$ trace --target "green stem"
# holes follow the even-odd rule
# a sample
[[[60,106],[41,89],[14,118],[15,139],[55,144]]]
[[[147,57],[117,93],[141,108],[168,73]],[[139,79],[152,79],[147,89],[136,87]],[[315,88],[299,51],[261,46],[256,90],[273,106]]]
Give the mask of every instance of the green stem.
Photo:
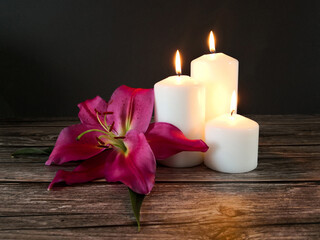
[[[137,224],[138,228],[138,232],[140,232],[140,211],[142,203],[145,197],[145,195],[141,194],[139,194],[133,191],[129,188],[128,187],[131,203],[133,212],[136,219]]]

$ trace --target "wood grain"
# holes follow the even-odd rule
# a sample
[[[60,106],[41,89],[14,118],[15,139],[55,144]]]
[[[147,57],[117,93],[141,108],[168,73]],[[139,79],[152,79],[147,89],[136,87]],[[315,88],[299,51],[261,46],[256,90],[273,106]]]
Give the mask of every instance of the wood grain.
[[[276,127],[267,126],[260,123],[260,133],[259,146],[301,146],[316,145],[320,146],[320,125],[306,124],[298,127],[295,125],[273,125]],[[35,127],[7,126],[5,127],[0,127],[0,131],[1,137],[0,142],[0,146],[6,147],[13,146],[53,146],[59,133],[64,127],[44,126]]]
[[[219,184],[203,183],[158,183],[144,202],[141,211],[141,221],[143,225],[163,225],[199,223],[205,224],[210,223],[219,226],[234,226],[243,227],[270,224],[309,224],[320,223],[320,187],[319,183],[308,182],[310,183],[279,183],[275,184],[245,183],[223,183]],[[58,187],[53,191],[46,191],[47,184],[31,183],[13,183],[9,184],[0,184],[0,190],[2,198],[6,204],[0,206],[0,230],[10,230],[42,228],[70,228],[127,225],[135,226],[135,222],[130,207],[128,192],[125,186],[118,184],[97,183],[93,184],[85,184],[69,187]]]
[[[156,182],[188,182],[192,181],[203,182],[234,182],[239,181],[243,182],[258,181],[262,182],[295,181],[320,181],[320,161],[313,158],[293,158],[271,159],[261,159],[258,166],[255,170],[248,173],[236,174],[226,174],[213,171],[202,165],[192,168],[170,168],[159,165],[157,166]],[[76,164],[67,164],[63,166],[45,166],[44,163],[46,159],[45,157],[42,162],[19,162],[18,164],[6,163],[0,163],[0,181],[19,182],[30,182],[35,181],[48,183],[53,179],[55,172],[59,169],[70,171],[75,168]]]
[[[320,116],[303,116],[299,115],[287,116],[258,116],[256,115],[252,117],[260,123],[260,146],[318,146],[320,151]],[[50,124],[49,120],[43,124],[39,121],[37,126],[31,124],[34,122],[30,122],[30,125],[21,125],[23,122],[19,124],[13,123],[9,125],[10,121],[5,124],[0,126],[0,146],[8,147],[11,146],[50,146],[54,145],[58,134],[64,127],[78,122],[69,120],[64,122],[60,120],[58,125],[54,121]],[[271,119],[275,119],[272,125],[270,123]]]
[[[14,230],[0,231],[1,238],[9,240],[13,239],[54,240],[59,239],[63,240],[76,239],[130,239],[134,239],[138,240],[143,239],[176,239],[193,239],[210,240],[214,239],[221,240],[232,239],[232,240],[255,239],[286,240],[291,240],[312,239],[316,240],[320,238],[319,228],[319,224],[291,224],[269,225],[246,227],[237,227],[237,225],[229,226],[221,226],[209,223],[205,224],[201,223],[192,223],[188,224],[158,225],[151,225],[143,226],[141,232],[137,234],[135,227],[121,226],[107,227],[109,226],[97,227],[58,229]]]
[[[142,231],[137,233],[134,217],[132,213],[127,188],[119,183],[107,183],[103,180],[91,183],[68,186],[60,184],[52,191],[45,190],[58,169],[73,170],[75,162],[64,166],[44,166],[47,157],[32,156],[12,158],[10,153],[22,147],[42,147],[53,146],[61,128],[78,122],[76,118],[6,120],[0,121],[0,207],[0,239],[320,239],[320,115],[293,115],[287,116],[251,115],[260,125],[259,165],[256,170],[243,174],[225,174],[212,171],[203,165],[192,168],[175,169],[158,165],[155,187],[144,202],[141,211]]]
[[[309,146],[259,146],[259,159],[283,159],[290,158],[288,159],[297,158],[311,158],[315,160],[320,160],[320,151],[319,146],[315,145]],[[48,156],[22,156],[12,157],[12,153],[19,149],[24,148],[23,146],[19,147],[19,146],[13,147],[0,147],[0,163],[5,163],[28,162],[39,162],[43,163],[47,160]],[[44,149],[47,147],[36,147],[40,149]]]

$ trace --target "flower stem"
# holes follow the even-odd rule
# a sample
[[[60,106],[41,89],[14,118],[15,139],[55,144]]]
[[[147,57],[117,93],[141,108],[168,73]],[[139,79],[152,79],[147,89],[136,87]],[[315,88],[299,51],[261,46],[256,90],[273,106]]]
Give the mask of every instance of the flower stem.
[[[128,187],[131,203],[133,212],[136,219],[138,230],[139,233],[140,231],[140,211],[142,203],[145,197],[145,195],[141,194],[139,194],[133,191],[129,188]]]

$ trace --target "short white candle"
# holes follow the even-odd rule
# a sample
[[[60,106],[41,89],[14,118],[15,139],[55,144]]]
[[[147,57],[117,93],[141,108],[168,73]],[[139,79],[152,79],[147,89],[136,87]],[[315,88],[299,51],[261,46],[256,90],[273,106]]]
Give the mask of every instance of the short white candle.
[[[176,59],[176,66],[177,76],[171,76],[159,82],[154,85],[155,101],[155,118],[156,122],[167,122],[172,124],[179,128],[183,132],[185,136],[191,139],[203,139],[204,131],[205,107],[205,89],[198,81],[188,76],[180,75],[181,71],[179,52],[177,50]],[[190,167],[198,165],[203,162],[203,154],[199,152],[181,152],[167,159],[159,161],[162,164],[171,167]]]
[[[258,150],[259,128],[258,123],[250,119],[235,113],[236,95],[234,91],[233,98],[233,105],[231,113],[220,116],[208,122],[207,123],[205,129],[205,140],[210,149],[205,154],[204,162],[206,166],[214,170],[227,173],[241,173],[250,171],[256,168],[258,163]]]
[[[191,77],[205,84],[206,90],[206,121],[210,120],[214,118],[223,114],[229,113],[230,101],[230,97],[233,91],[238,89],[238,67],[239,63],[238,60],[231,57],[223,53],[215,53],[215,48],[213,35],[212,30],[209,38],[209,42],[211,54],[206,54],[196,59],[191,62]]]

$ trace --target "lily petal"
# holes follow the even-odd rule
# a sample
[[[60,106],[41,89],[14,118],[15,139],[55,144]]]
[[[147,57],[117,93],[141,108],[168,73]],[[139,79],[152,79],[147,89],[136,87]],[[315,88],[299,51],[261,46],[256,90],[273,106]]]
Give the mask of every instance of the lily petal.
[[[113,112],[113,114],[108,117],[108,123],[111,124],[114,122],[114,127],[118,134],[123,135],[131,129],[135,129],[141,132],[145,132],[147,129],[151,119],[153,110],[154,102],[154,94],[153,89],[130,88],[130,87],[123,85],[116,89],[110,99],[108,108],[108,112]]]
[[[142,194],[148,194],[152,189],[154,185],[155,179],[156,164],[154,155],[143,133],[139,133],[137,130],[132,130],[127,133],[124,143],[127,149],[125,153],[113,151],[108,157],[105,167],[105,177],[108,182],[115,182],[119,181],[125,184],[132,190],[137,193]]]
[[[149,144],[155,156],[155,158],[159,160],[167,158],[182,151],[198,151],[205,152],[209,149],[206,143],[199,139],[197,140],[191,140],[185,137],[181,130],[171,124],[163,122],[158,122],[156,123],[152,123],[149,127],[145,134]]]
[[[74,184],[77,183],[82,183],[90,181],[101,178],[104,178],[104,168],[106,160],[108,156],[112,150],[105,150],[105,151],[101,153],[93,158],[89,159],[86,160],[77,167],[71,172],[62,170],[59,170],[50,184],[48,188],[48,190],[52,189],[54,185],[55,184],[59,182],[64,182],[68,185]]]
[[[46,163],[46,165],[50,165],[51,163],[60,164],[67,162],[87,159],[96,155],[104,150],[104,148],[99,147],[96,138],[98,136],[102,134],[98,132],[94,132],[88,133],[82,136],[80,140],[76,140],[78,136],[85,131],[91,129],[87,126],[83,124],[76,124],[78,125],[73,125],[63,129],[60,133],[55,145],[55,146]]]
[[[97,119],[96,111],[100,112],[98,113],[103,113],[107,111],[107,105],[106,101],[99,96],[96,96],[95,98],[87,100],[83,102],[78,104],[78,106],[80,110],[78,116],[80,120],[83,124],[92,125],[100,125]]]

